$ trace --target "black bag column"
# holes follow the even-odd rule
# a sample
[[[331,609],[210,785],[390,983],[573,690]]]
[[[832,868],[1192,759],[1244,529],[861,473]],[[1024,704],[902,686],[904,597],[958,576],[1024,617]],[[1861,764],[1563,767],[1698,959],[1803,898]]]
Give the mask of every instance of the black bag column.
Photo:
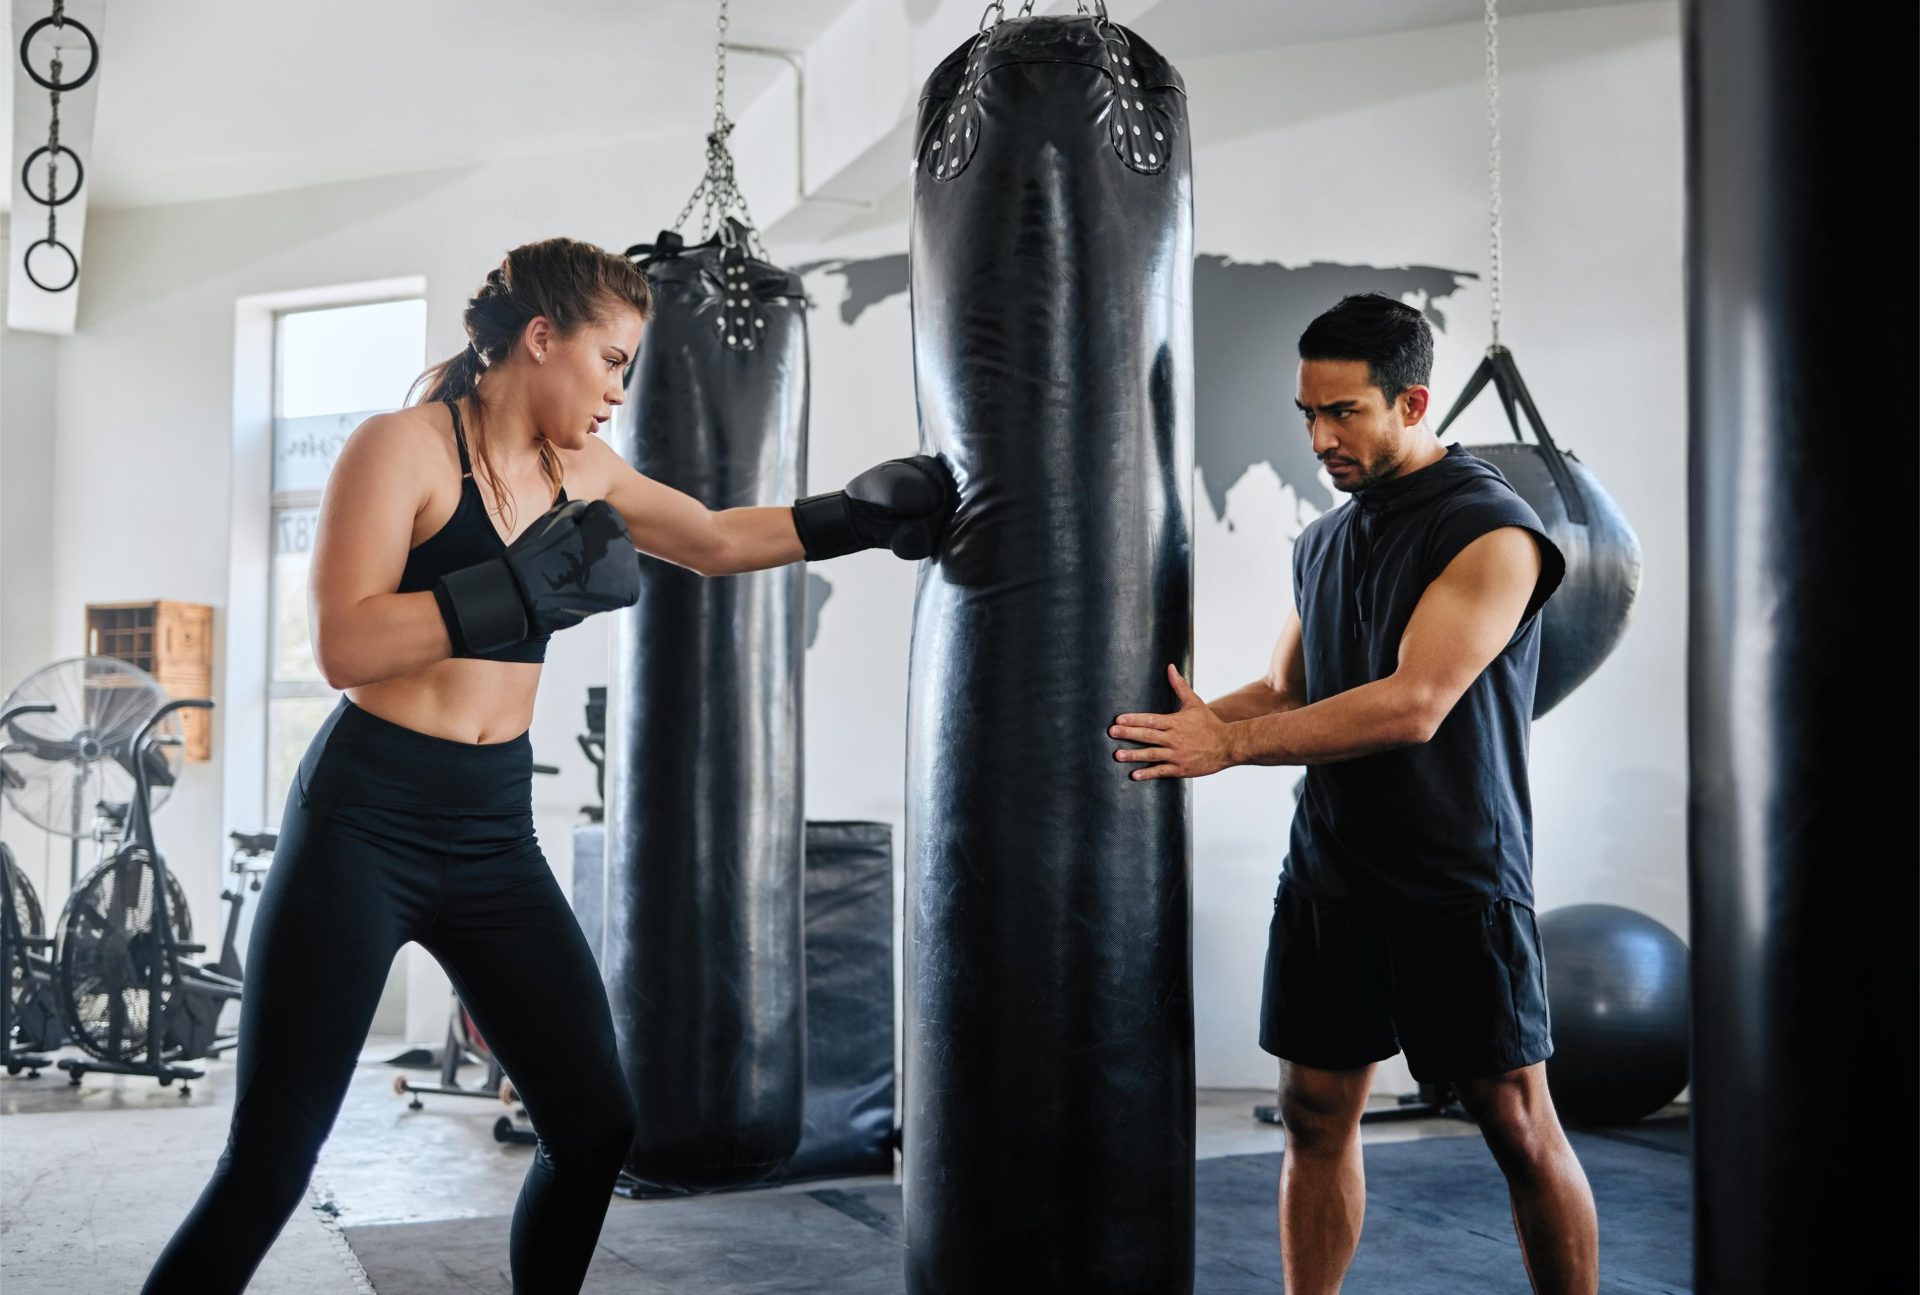
[[[1915,232],[1910,171],[1916,154],[1913,6],[1881,11],[1867,32],[1801,0],[1690,0],[1683,5],[1688,141],[1691,612],[1689,649],[1696,1289],[1705,1294],[1914,1289],[1916,1196],[1915,529]],[[1897,191],[1861,181],[1882,167],[1907,177]]]
[[[910,682],[904,1166],[910,1292],[1184,1293],[1193,1283],[1193,1091],[1188,790],[1180,780],[1131,781],[1104,731],[1118,712],[1176,708],[1165,666],[1187,668],[1191,648],[1192,214],[1185,96],[1178,73],[1135,34],[1088,17],[1007,18],[944,60],[922,93],[916,143],[910,260],[917,390],[925,450],[946,456],[960,487],[960,506],[939,553],[921,570]]]
[[[781,1169],[800,1139],[804,1082],[801,715],[805,575],[803,566],[711,578],[644,556],[642,593],[636,606],[617,614],[608,710],[606,980],[623,1063],[638,1106],[638,1128],[627,1166],[633,1192],[713,1189],[757,1182]],[[615,447],[637,470],[716,508],[784,503],[804,493],[808,355],[803,292],[797,277],[747,253],[742,229],[686,248],[669,235],[642,252],[656,300],[616,423]]]

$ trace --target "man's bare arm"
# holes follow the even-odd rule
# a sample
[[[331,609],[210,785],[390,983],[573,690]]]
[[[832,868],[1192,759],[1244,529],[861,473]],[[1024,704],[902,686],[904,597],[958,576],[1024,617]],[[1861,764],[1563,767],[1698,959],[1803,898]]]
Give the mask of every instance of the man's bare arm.
[[[1473,683],[1513,637],[1539,579],[1542,557],[1530,533],[1518,527],[1490,531],[1467,546],[1423,593],[1402,636],[1394,674],[1282,715],[1254,718],[1231,725],[1230,749],[1235,764],[1327,764],[1427,741]]]

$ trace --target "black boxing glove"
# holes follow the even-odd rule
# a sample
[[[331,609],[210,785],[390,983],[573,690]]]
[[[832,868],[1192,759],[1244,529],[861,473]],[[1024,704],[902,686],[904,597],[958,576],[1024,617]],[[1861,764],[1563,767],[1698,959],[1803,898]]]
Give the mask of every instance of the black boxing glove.
[[[844,490],[800,499],[793,506],[794,523],[808,561],[826,559],[869,548],[886,548],[902,559],[916,560],[930,556],[954,509],[956,492],[949,470],[938,457],[919,455],[884,462],[855,477]]]
[[[605,500],[573,501],[555,507],[532,524],[500,557],[445,574],[436,584],[433,591],[457,658],[494,652],[533,635],[547,634],[576,624],[593,614],[632,605],[639,597],[639,559],[623,517]]]

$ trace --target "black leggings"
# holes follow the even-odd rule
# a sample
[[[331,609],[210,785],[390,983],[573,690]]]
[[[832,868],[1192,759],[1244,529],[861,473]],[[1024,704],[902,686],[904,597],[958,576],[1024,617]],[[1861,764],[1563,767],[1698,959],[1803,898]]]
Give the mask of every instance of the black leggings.
[[[228,1140],[207,1186],[149,1275],[144,1292],[240,1293],[302,1196],[346,1091],[394,956],[405,942],[417,941],[438,959],[519,1093],[540,1139],[512,1216],[511,1253],[514,1290],[576,1291],[582,1281],[634,1129],[634,1107],[617,1055],[608,1002],[591,951],[533,836],[530,741],[475,745],[433,737],[385,721],[344,700],[319,730],[303,761],[289,799],[247,954],[233,1115]]]

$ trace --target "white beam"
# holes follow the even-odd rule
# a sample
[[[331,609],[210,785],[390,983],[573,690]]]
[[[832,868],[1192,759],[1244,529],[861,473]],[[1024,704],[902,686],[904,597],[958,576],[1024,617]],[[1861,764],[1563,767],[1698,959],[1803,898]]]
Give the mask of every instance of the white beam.
[[[756,216],[770,241],[806,243],[826,237],[862,211],[871,210],[906,180],[911,154],[911,136],[920,88],[935,66],[979,29],[984,7],[980,0],[939,0],[917,17],[924,4],[900,0],[856,0],[803,52],[805,90],[799,128],[804,133],[805,173],[797,186],[782,195],[752,196]],[[1106,8],[1112,21],[1125,23],[1153,7],[1153,0],[1110,0]],[[777,104],[771,93],[756,101],[749,115],[779,113],[789,131],[794,129],[792,99]],[[1050,0],[1035,6],[1037,12],[1072,13],[1075,0]],[[1008,13],[1018,12],[1017,0],[1006,5]]]
[[[12,119],[10,173],[11,191],[7,325],[15,329],[69,335],[74,329],[84,261],[84,233],[92,176],[89,172],[75,192],[76,155],[83,167],[91,164],[95,108],[106,65],[105,0],[68,0],[65,6],[66,27],[45,26],[34,35],[28,47],[33,67],[44,77],[51,77],[50,59],[57,53],[62,61],[59,84],[85,81],[58,94],[59,154],[35,153],[49,145],[53,113],[52,93],[18,65],[21,38],[53,12],[49,0],[14,0],[10,7],[12,28],[5,55],[15,63],[11,97]],[[48,195],[48,159],[57,156],[55,195]],[[50,209],[31,196],[74,196]],[[29,266],[41,282],[64,290],[45,291],[28,277]],[[91,52],[77,22],[98,43]]]

